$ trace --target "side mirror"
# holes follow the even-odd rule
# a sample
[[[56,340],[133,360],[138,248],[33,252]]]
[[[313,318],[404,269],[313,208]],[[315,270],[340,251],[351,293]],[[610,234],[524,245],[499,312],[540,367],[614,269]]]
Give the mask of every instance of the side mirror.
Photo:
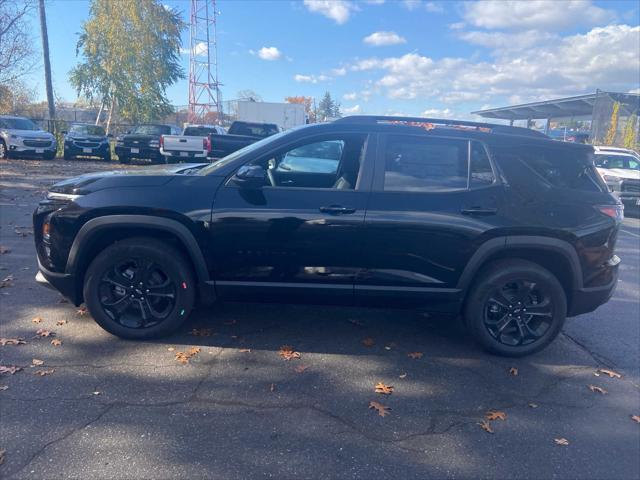
[[[242,188],[251,189],[259,189],[265,185],[267,177],[266,169],[259,165],[244,165],[238,169],[238,170],[232,178],[233,183]]]

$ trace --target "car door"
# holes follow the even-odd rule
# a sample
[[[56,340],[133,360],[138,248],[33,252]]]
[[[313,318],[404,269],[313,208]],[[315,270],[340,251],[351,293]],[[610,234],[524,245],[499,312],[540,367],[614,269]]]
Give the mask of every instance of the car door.
[[[481,142],[460,138],[435,137],[431,135],[381,135],[375,171],[375,180],[368,204],[365,223],[365,268],[357,278],[355,290],[358,302],[367,305],[398,303],[409,306],[429,303],[434,310],[442,309],[446,311],[454,308],[461,294],[456,285],[464,267],[477,247],[500,222],[502,187],[497,181],[487,149]]]
[[[297,301],[330,301],[336,303],[352,303],[354,279],[363,266],[362,240],[365,205],[372,178],[364,173],[372,169],[366,165],[374,161],[372,143],[366,134],[310,136],[264,155],[248,164],[266,169],[268,181],[260,188],[247,188],[236,185],[232,176],[218,191],[213,206],[210,230],[210,243],[215,271],[216,290],[221,297],[234,300]]]

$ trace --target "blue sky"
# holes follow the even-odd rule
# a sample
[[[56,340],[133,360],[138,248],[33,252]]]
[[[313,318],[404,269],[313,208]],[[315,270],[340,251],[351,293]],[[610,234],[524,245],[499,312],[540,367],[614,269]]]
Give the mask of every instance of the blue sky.
[[[375,0],[353,2],[346,0],[254,1],[218,0],[219,75],[224,100],[234,99],[239,90],[252,89],[267,101],[281,101],[288,95],[320,96],[328,89],[348,113],[396,113],[462,117],[479,108],[592,92],[597,88],[632,92],[640,87],[640,14],[637,1],[486,1],[482,2]],[[82,22],[88,18],[89,3],[82,0],[48,0],[47,9],[54,87],[57,95],[67,101],[74,101],[77,96],[67,81],[69,71],[76,63],[75,46]],[[186,79],[168,89],[169,99],[176,105],[186,105],[189,87]],[[183,0],[163,0],[163,4],[178,9],[188,21],[190,2]],[[36,87],[39,97],[44,99],[44,88],[38,72],[29,81]],[[183,47],[188,50],[189,32],[183,32]],[[183,54],[184,70],[188,73],[188,54]]]

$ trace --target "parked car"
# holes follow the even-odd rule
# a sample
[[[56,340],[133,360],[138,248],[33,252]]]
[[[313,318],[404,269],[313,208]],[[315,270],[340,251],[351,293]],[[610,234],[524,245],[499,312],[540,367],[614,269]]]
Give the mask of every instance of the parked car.
[[[256,123],[240,121],[236,121],[231,124],[226,135],[210,134],[209,136],[211,147],[211,158],[222,158],[246,146],[277,133],[281,130],[276,124],[262,123]]]
[[[121,163],[128,164],[132,158],[145,159],[149,159],[154,163],[163,162],[164,164],[164,159],[160,152],[160,139],[162,135],[168,135],[179,134],[178,130],[174,127],[166,125],[152,124],[144,124],[135,127],[125,135],[117,136],[116,141],[115,152]]]
[[[100,126],[87,124],[72,124],[68,131],[63,131],[64,136],[64,160],[71,160],[79,156],[86,157],[98,157],[107,162],[111,162],[111,149],[109,141],[111,134],[107,135],[104,128]]]
[[[0,159],[25,157],[29,158],[34,157],[41,157],[48,160],[55,158],[57,149],[57,143],[54,135],[44,131],[36,124],[25,117],[0,115]]]
[[[521,128],[461,121],[395,117],[356,117],[312,125],[271,136],[187,175],[168,170],[94,173],[56,183],[34,213],[34,233],[39,265],[38,280],[52,285],[76,305],[85,302],[94,319],[106,330],[122,338],[145,339],[170,334],[182,325],[196,303],[220,300],[417,307],[442,314],[463,315],[470,332],[485,349],[502,355],[523,356],[546,347],[560,331],[566,317],[592,311],[609,299],[616,286],[620,259],[613,254],[623,209],[596,171],[591,146],[556,142],[537,132]]]
[[[160,141],[160,152],[164,157],[166,163],[174,163],[178,161],[190,159],[206,159],[211,152],[209,134],[224,135],[226,132],[223,127],[212,125],[187,125],[184,129],[181,135],[162,135]]]
[[[552,139],[556,140],[569,142],[576,143],[587,143],[589,139],[590,133],[588,132],[565,129],[564,127],[559,129],[554,129],[549,131],[548,134]]]
[[[612,192],[619,197],[627,209],[632,210],[640,210],[640,155],[632,150],[621,148],[602,146],[595,146],[595,165]]]

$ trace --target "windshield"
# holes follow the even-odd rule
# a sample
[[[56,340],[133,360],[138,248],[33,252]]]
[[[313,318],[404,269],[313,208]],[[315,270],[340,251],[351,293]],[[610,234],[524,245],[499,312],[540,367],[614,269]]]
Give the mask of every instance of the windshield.
[[[105,136],[105,132],[104,128],[100,126],[90,125],[72,125],[69,131],[69,133],[84,135],[101,136]]]
[[[35,123],[28,119],[24,118],[0,118],[0,128],[19,130],[41,130]]]
[[[140,125],[132,128],[131,134],[146,135],[150,135],[159,136],[165,134],[170,134],[171,130],[170,126],[160,125]]]
[[[241,149],[234,152],[204,168],[199,173],[199,175],[208,175],[213,173],[245,154],[258,149],[274,141],[291,132],[293,129],[273,135],[251,144]]]
[[[637,171],[640,170],[640,161],[636,158],[630,155],[619,155],[599,154],[595,156],[595,163],[597,167],[608,169],[625,169]]]

